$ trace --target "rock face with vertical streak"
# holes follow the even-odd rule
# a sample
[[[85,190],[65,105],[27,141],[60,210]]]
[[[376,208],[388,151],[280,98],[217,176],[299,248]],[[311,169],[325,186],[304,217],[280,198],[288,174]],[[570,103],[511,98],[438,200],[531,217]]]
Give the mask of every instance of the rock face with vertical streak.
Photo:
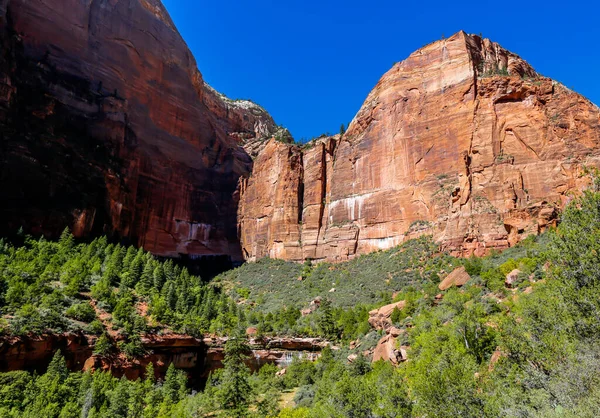
[[[513,245],[526,236],[539,233],[554,223],[572,193],[583,189],[588,182],[580,175],[584,166],[600,165],[600,110],[589,101],[558,83],[537,74],[524,60],[489,40],[460,32],[450,38],[427,45],[396,65],[385,74],[368,97],[344,136],[321,139],[307,147],[291,146],[273,141],[265,147],[255,161],[252,175],[242,181],[238,220],[243,251],[246,258],[251,259],[267,256],[293,260],[306,259],[340,261],[375,250],[389,248],[421,234],[430,234],[447,249],[458,255],[483,254],[493,248],[502,249]]]
[[[269,138],[285,136],[265,110],[251,102],[229,100],[205,84],[191,54],[159,0],[0,0],[0,235],[12,234],[22,225],[27,232],[56,236],[68,225],[78,237],[106,234],[135,243],[158,255],[174,257],[224,255],[236,260],[266,257],[342,261],[361,254],[398,245],[408,238],[429,233],[447,249],[458,255],[483,254],[491,248],[504,249],[554,223],[570,196],[587,185],[581,168],[599,164],[600,110],[586,99],[549,79],[538,75],[525,61],[494,43],[463,32],[421,48],[385,74],[368,97],[344,136],[321,138],[302,148]]]
[[[126,239],[162,256],[199,255],[224,255],[241,260],[236,224],[238,178],[251,170],[252,162],[242,146],[245,142],[271,136],[276,127],[272,119],[262,108],[249,102],[228,100],[206,85],[191,54],[159,0],[0,0],[0,42],[2,46],[0,65],[0,234],[13,233],[22,225],[28,233],[56,236],[67,225],[79,236],[106,234]]]

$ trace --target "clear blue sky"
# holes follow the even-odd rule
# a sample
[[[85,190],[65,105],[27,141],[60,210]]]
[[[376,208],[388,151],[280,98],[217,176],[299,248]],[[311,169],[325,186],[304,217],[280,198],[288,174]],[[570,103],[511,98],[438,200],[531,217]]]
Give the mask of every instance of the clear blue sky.
[[[329,0],[219,0],[163,0],[178,28],[196,58],[200,70],[208,83],[231,98],[249,98],[264,106],[279,124],[287,127],[297,140],[316,136],[325,132],[336,133],[342,123],[350,122],[377,81],[395,62],[403,60],[413,51],[430,42],[463,30],[469,33],[480,33],[523,57],[540,73],[555,78],[600,105],[600,85],[598,78],[600,67],[600,5],[594,1],[497,2],[467,1]]]

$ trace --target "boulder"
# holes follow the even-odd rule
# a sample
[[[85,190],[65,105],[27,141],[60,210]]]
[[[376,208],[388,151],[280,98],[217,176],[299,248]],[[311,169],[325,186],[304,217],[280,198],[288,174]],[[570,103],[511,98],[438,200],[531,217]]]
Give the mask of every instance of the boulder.
[[[395,327],[391,327],[386,330],[387,334],[391,335],[393,337],[397,337],[405,333],[406,331],[403,329],[402,329]]]
[[[371,311],[369,313],[369,317],[368,321],[371,326],[376,329],[383,329],[385,330],[393,326],[390,316],[396,308],[401,310],[406,306],[406,301],[398,301],[400,302],[393,303]]]
[[[397,339],[390,335],[386,335],[380,339],[373,353],[373,357],[372,361],[375,362],[380,360],[387,361],[391,362],[392,364],[397,365],[401,362],[408,360],[407,351],[407,347],[397,347]]]
[[[505,284],[506,288],[515,288],[518,281],[518,277],[521,272],[519,269],[515,269],[506,275]]]
[[[302,316],[306,316],[312,313],[318,309],[320,307],[322,298],[321,297],[317,297],[311,301],[308,308],[301,310],[301,314]]]
[[[467,283],[470,278],[469,274],[466,271],[464,267],[459,267],[447,276],[439,285],[439,289],[443,291],[448,289],[453,286],[460,287]]]

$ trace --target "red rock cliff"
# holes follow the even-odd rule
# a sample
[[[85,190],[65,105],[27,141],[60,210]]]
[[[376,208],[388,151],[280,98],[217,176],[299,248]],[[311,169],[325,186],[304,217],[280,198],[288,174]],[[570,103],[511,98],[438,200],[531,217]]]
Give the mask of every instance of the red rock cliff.
[[[449,38],[423,47],[385,74],[368,97],[344,136],[319,140],[308,150],[271,141],[256,159],[252,175],[242,181],[239,224],[244,257],[251,259],[267,256],[292,260],[313,259],[339,261],[361,254],[398,245],[408,238],[425,233],[431,234],[446,248],[459,255],[482,254],[491,248],[507,248],[529,234],[540,232],[556,221],[558,212],[567,202],[570,193],[586,186],[580,175],[583,165],[598,165],[600,153],[600,110],[589,101],[558,83],[539,75],[524,61],[495,43],[461,32]]]
[[[240,259],[236,227],[237,183],[240,176],[249,172],[252,161],[240,145],[244,142],[271,135],[275,128],[272,118],[261,108],[249,102],[225,99],[205,84],[192,56],[159,0],[0,0],[0,131],[2,136],[0,151],[0,234],[12,233],[21,226],[35,234],[57,235],[67,224],[80,236],[105,233],[128,239],[150,251],[164,256],[225,254]]]

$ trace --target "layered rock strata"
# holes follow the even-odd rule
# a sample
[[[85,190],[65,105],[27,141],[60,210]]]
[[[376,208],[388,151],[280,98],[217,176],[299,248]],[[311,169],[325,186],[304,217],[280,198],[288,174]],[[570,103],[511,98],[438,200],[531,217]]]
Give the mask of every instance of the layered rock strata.
[[[521,58],[486,39],[460,32],[450,38],[427,45],[396,65],[382,77],[363,105],[343,137],[324,138],[302,147],[271,141],[256,158],[251,176],[243,180],[240,188],[239,229],[244,256],[250,260],[268,256],[290,260],[305,259],[343,261],[368,252],[392,247],[420,234],[431,234],[443,247],[457,255],[485,254],[488,250],[509,248],[528,235],[539,233],[557,222],[559,212],[574,193],[587,186],[587,180],[580,175],[584,166],[598,166],[600,151],[600,110],[589,101],[549,78],[540,76]]]

